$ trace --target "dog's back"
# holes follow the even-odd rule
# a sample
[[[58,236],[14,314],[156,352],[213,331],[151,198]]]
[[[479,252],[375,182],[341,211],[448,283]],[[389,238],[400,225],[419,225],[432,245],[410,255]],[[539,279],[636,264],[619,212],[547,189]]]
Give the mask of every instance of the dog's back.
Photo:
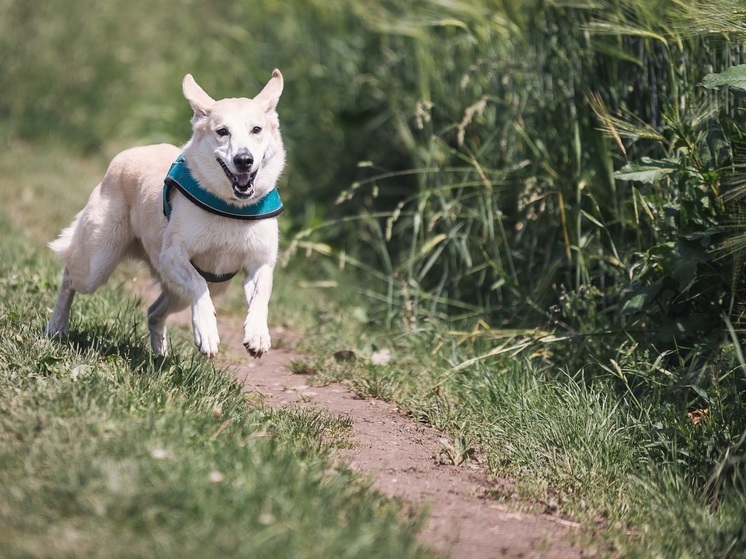
[[[179,148],[168,144],[160,144],[133,148],[122,152],[112,160],[102,181],[93,191],[85,207],[74,220],[49,246],[65,263],[70,269],[73,289],[81,293],[91,293],[106,281],[121,259],[128,255],[144,256],[140,250],[133,251],[133,243],[143,247],[147,253],[158,254],[166,221],[161,210],[160,198],[163,186],[163,178],[168,171],[170,165],[180,152]]]

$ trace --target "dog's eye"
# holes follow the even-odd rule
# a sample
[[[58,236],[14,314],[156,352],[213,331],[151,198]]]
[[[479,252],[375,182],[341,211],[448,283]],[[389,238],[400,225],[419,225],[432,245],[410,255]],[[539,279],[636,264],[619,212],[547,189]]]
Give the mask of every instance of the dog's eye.
[[[251,131],[253,135],[254,134],[259,134],[262,130],[263,129],[259,126],[254,126]]]
[[[229,135],[229,132],[227,128],[225,127],[221,127],[216,130],[216,134],[221,137],[223,137]]]

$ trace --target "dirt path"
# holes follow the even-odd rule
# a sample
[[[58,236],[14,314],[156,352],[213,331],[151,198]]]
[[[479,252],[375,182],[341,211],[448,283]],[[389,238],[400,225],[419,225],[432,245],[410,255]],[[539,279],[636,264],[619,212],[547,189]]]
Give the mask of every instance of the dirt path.
[[[333,416],[350,418],[353,430],[352,448],[338,450],[338,457],[353,469],[372,477],[374,487],[386,495],[402,499],[417,509],[427,511],[427,522],[419,537],[424,545],[441,555],[457,559],[527,558],[567,559],[595,557],[595,553],[569,545],[577,528],[574,524],[548,515],[534,515],[515,512],[488,497],[489,492],[497,486],[509,487],[510,482],[489,477],[481,466],[471,462],[461,466],[446,465],[437,459],[443,449],[443,435],[433,428],[413,421],[392,404],[379,400],[363,400],[345,386],[335,383],[320,387],[307,384],[304,376],[291,373],[288,366],[293,360],[303,358],[301,354],[282,348],[283,332],[272,331],[273,349],[259,360],[249,358],[242,345],[243,329],[241,320],[221,311],[218,303],[218,323],[221,336],[220,359],[243,385],[246,391],[260,394],[269,405],[322,409]],[[151,299],[155,297],[153,286],[134,280],[133,291]],[[170,324],[180,324],[191,331],[191,319],[187,310],[169,318]]]
[[[576,528],[572,524],[544,515],[531,515],[514,512],[485,496],[497,482],[489,478],[478,465],[456,466],[439,464],[436,458],[443,448],[440,435],[436,430],[409,419],[393,405],[379,400],[362,400],[342,384],[332,384],[321,387],[308,385],[303,376],[290,373],[286,365],[303,356],[284,349],[274,349],[259,360],[250,359],[243,351],[241,325],[234,320],[221,319],[219,323],[223,355],[239,365],[232,365],[231,369],[247,390],[262,394],[269,405],[311,407],[326,410],[329,414],[350,418],[354,432],[352,448],[340,450],[338,456],[354,469],[373,477],[376,488],[386,495],[400,498],[418,508],[425,506],[429,512],[427,524],[421,535],[421,541],[436,552],[456,559],[527,558],[570,558],[591,557],[591,553],[570,546],[569,539]],[[281,338],[283,334],[273,333],[273,341]]]

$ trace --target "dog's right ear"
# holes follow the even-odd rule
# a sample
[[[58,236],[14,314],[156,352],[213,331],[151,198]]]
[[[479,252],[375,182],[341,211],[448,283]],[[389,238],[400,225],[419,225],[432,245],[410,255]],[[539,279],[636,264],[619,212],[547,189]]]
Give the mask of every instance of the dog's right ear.
[[[195,119],[199,119],[208,116],[211,108],[216,101],[206,93],[195,81],[191,74],[187,74],[183,80],[182,87],[184,96],[189,102],[194,112]]]
[[[284,79],[279,69],[273,69],[272,77],[259,94],[253,99],[260,102],[266,112],[269,113],[275,112],[284,86]]]

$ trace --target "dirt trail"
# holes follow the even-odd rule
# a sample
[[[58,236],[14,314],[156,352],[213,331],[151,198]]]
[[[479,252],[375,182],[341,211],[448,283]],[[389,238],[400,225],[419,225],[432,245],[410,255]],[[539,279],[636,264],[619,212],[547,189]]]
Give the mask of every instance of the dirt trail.
[[[261,394],[269,405],[322,409],[334,416],[349,418],[353,427],[352,448],[338,450],[338,458],[354,469],[374,479],[374,487],[386,495],[402,499],[417,509],[428,511],[426,524],[420,535],[421,542],[436,553],[456,559],[526,558],[566,559],[594,557],[594,552],[571,546],[569,541],[577,528],[571,523],[546,515],[534,515],[515,512],[488,497],[489,492],[497,485],[509,485],[508,480],[496,480],[487,476],[483,468],[474,463],[460,466],[444,465],[437,458],[443,449],[442,434],[430,427],[413,421],[392,404],[379,400],[363,400],[345,386],[335,383],[320,387],[307,384],[304,376],[291,373],[288,366],[293,360],[303,358],[301,354],[282,348],[283,332],[272,332],[274,348],[260,359],[254,360],[246,354],[242,345],[243,330],[241,321],[218,310],[218,323],[221,336],[220,358],[248,392]],[[191,319],[187,310],[170,317],[170,324],[178,323],[191,330]],[[135,288],[135,292],[152,291],[141,284]]]
[[[434,429],[411,420],[392,404],[378,400],[362,400],[342,384],[332,384],[321,387],[307,385],[304,376],[289,373],[288,363],[303,356],[285,349],[274,349],[259,360],[250,359],[243,351],[241,324],[234,321],[219,320],[222,341],[221,349],[233,362],[238,361],[231,369],[247,390],[261,394],[269,405],[309,407],[326,410],[329,414],[350,418],[354,432],[352,448],[339,450],[337,455],[352,468],[373,477],[376,488],[386,495],[398,497],[418,508],[425,506],[429,513],[427,523],[420,540],[432,550],[455,559],[530,558],[570,558],[591,557],[591,553],[572,547],[568,541],[575,528],[572,524],[548,516],[517,513],[486,497],[494,483],[478,465],[456,466],[439,464],[436,458],[442,449],[441,434]],[[274,342],[282,338],[282,333],[273,332]]]

